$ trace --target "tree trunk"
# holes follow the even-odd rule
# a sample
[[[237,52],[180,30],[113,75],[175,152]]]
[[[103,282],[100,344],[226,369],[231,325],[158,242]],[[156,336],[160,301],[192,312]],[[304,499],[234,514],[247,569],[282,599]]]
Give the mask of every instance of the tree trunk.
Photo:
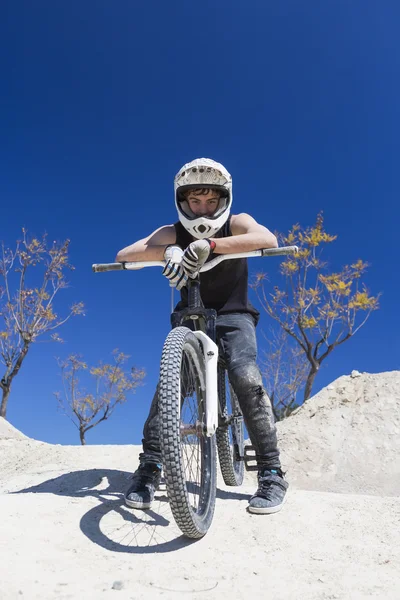
[[[318,374],[319,365],[317,366],[312,366],[307,378],[304,394],[304,401],[308,400],[310,398],[312,389],[317,372]]]
[[[0,416],[4,418],[6,418],[6,413],[8,400],[10,392],[10,388],[9,386],[5,386],[3,387],[2,400],[0,410]]]
[[[275,391],[272,391],[271,395],[269,395],[269,397],[273,414],[275,422],[276,421],[280,420],[279,419],[275,404]]]
[[[1,380],[1,386],[3,393],[1,405],[0,410],[0,416],[6,418],[7,405],[11,389],[11,384],[14,378],[18,373],[20,369],[24,359],[28,351],[30,342],[25,341],[23,347],[20,352],[17,360],[11,372]]]
[[[85,434],[85,430],[82,428],[80,428],[79,433],[80,433],[80,437],[81,445],[86,445]]]

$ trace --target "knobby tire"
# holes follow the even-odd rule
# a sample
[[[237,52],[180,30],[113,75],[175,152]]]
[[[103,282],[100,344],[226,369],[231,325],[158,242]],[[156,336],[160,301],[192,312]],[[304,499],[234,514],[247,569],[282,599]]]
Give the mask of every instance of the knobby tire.
[[[184,535],[191,538],[200,538],[206,534],[211,524],[215,508],[216,488],[216,442],[215,435],[208,438],[205,434],[205,368],[202,347],[195,335],[187,327],[176,327],[170,332],[165,341],[162,355],[160,372],[159,405],[162,460],[167,492],[173,517]],[[190,459],[197,457],[198,466],[189,464]],[[184,434],[191,429],[192,433]]]
[[[236,395],[229,383],[224,366],[220,364],[218,368],[218,390],[221,425],[217,428],[216,437],[218,451],[219,463],[224,482],[227,486],[238,486],[242,484],[244,476],[244,460],[238,460],[237,451],[243,455],[244,449],[244,428],[242,415]],[[228,425],[223,424],[223,419],[233,416],[237,416],[239,420]]]

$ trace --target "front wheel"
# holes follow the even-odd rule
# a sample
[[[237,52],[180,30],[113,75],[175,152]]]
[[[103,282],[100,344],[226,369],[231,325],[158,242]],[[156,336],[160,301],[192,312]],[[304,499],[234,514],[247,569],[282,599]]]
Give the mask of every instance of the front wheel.
[[[211,524],[214,512],[216,492],[216,449],[215,436],[206,437],[205,372],[204,357],[200,343],[192,332],[186,327],[177,327],[170,332],[165,341],[161,361],[159,389],[159,407],[162,459],[167,491],[173,516],[182,533],[191,538],[199,538],[205,535]]]

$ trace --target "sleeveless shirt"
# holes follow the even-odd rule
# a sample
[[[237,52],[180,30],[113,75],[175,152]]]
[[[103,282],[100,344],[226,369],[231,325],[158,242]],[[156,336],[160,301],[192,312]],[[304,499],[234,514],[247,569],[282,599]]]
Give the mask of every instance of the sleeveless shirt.
[[[257,324],[260,314],[248,300],[248,269],[247,258],[241,259],[225,260],[209,271],[200,274],[200,293],[205,308],[214,308],[218,315],[232,313],[250,313],[254,318]],[[196,239],[185,229],[181,223],[177,221],[174,225],[176,233],[176,244],[184,250]],[[231,227],[231,215],[222,228],[215,234],[214,238],[219,238],[232,236]],[[183,287],[181,291],[181,300],[174,309],[179,310],[187,306],[187,288]],[[217,255],[214,253],[208,258],[207,262]]]

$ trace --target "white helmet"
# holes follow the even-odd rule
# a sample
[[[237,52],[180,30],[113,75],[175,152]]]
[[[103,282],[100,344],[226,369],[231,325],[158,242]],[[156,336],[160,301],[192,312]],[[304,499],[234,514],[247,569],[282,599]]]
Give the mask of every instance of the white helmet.
[[[174,181],[175,199],[175,203],[180,221],[187,231],[195,238],[200,239],[213,236],[225,223],[229,217],[232,201],[232,177],[223,165],[211,159],[205,158],[198,158],[184,165],[177,174]],[[184,195],[185,190],[193,189],[211,188],[217,190],[221,193],[220,201],[217,209],[212,216],[197,216],[190,210],[189,205]]]

